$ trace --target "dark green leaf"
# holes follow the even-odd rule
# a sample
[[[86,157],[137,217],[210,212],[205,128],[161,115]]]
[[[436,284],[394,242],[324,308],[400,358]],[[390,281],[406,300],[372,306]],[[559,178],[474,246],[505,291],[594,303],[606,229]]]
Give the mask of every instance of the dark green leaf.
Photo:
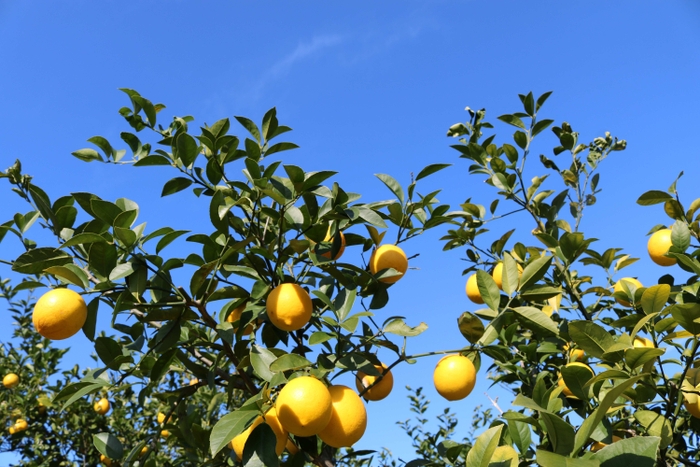
[[[193,183],[191,179],[183,177],[176,177],[166,182],[163,188],[161,195],[162,197],[179,192],[189,187]]]
[[[615,342],[614,338],[602,327],[592,322],[584,320],[570,321],[568,327],[568,331],[571,338],[575,343],[587,353],[595,357],[601,358],[603,355]]]
[[[279,467],[279,459],[275,451],[277,439],[275,434],[270,426],[265,423],[260,423],[251,433],[245,444],[242,462],[244,467]]]
[[[426,177],[439,171],[452,165],[453,164],[431,164],[422,169],[418,174],[415,179],[416,182]]]
[[[60,250],[49,247],[40,247],[28,251],[20,255],[14,262],[12,266],[12,270],[25,274],[40,274],[46,269],[53,266],[59,266],[72,263],[72,258],[66,253]]]
[[[209,439],[210,443],[210,451],[214,457],[219,452],[237,435],[243,432],[248,425],[252,422],[254,418],[258,416],[258,412],[253,410],[241,410],[239,409],[224,416],[214,425]]]
[[[272,362],[269,367],[269,370],[273,372],[279,372],[291,370],[296,370],[308,367],[312,365],[312,363],[301,355],[293,354],[284,354]]]
[[[656,190],[652,190],[646,192],[638,198],[637,203],[644,206],[657,204],[665,202],[674,198],[668,193]]]
[[[123,447],[118,438],[108,433],[101,433],[93,435],[93,443],[99,452],[112,460],[119,460],[123,455]]]
[[[458,323],[459,329],[463,336],[472,344],[476,344],[483,335],[485,330],[483,323],[477,316],[469,312],[464,312],[458,319]]]

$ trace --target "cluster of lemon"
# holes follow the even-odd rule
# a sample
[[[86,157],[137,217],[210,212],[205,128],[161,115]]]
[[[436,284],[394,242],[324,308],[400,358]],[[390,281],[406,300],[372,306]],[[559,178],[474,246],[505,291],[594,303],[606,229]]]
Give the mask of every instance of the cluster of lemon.
[[[2,383],[5,388],[10,389],[17,387],[20,381],[19,376],[14,373],[9,373],[3,377]],[[28,422],[24,419],[17,419],[13,425],[8,428],[10,435],[24,431],[28,428]]]

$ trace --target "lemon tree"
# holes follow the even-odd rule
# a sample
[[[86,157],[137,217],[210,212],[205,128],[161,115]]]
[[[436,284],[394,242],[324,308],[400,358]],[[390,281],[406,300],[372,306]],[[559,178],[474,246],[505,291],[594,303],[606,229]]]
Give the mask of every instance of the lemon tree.
[[[448,206],[437,203],[437,191],[420,194],[417,183],[450,164],[430,164],[403,186],[387,173],[376,176],[397,199],[377,202],[366,201],[332,181],[334,171],[309,171],[279,158],[297,146],[280,138],[291,130],[278,122],[275,108],[266,113],[259,125],[244,117],[234,117],[246,135],[234,135],[229,118],[197,127],[190,116],[174,116],[163,126],[163,104],[154,104],[134,90],[124,89],[130,105],[119,110],[128,127],[121,132],[121,146],[98,135],[89,139],[91,146],[72,153],[82,161],[134,166],[131,170],[158,169],[173,174],[162,188],[162,196],[195,196],[209,220],[209,226],[193,225],[191,231],[148,225],[140,219],[137,201],[125,198],[106,200],[85,191],[51,197],[22,169],[20,160],[1,174],[27,206],[0,228],[1,241],[19,241],[25,252],[2,261],[26,279],[21,288],[49,287],[47,294],[61,294],[58,307],[35,306],[37,330],[52,329],[47,338],[67,338],[78,326],[93,345],[101,367],[57,390],[51,402],[67,410],[74,404],[99,401],[104,393],[119,394],[131,387],[138,405],[157,401],[168,422],[150,426],[125,441],[107,430],[110,442],[96,441],[93,446],[110,462],[126,465],[152,465],[140,457],[144,447],[160,437],[172,448],[171,465],[279,465],[278,436],[272,424],[262,422],[273,413],[289,436],[281,459],[324,466],[334,463],[337,448],[351,446],[364,432],[363,416],[349,422],[344,416],[362,404],[360,397],[375,386],[361,386],[350,403],[346,396],[348,389],[331,385],[329,379],[343,372],[371,376],[376,386],[389,380],[386,370],[415,360],[407,352],[406,339],[424,332],[426,323],[406,323],[402,317],[375,315],[388,303],[391,287],[399,287],[417,253],[406,241],[448,221]],[[113,325],[108,334],[96,333],[96,315],[108,314]],[[32,226],[40,225],[54,236],[52,240],[29,238]],[[393,353],[394,359],[382,363],[377,357],[378,348]],[[324,402],[323,407],[296,407],[299,400]],[[83,321],[82,306],[66,299],[81,296],[87,312]],[[198,400],[210,401],[203,412]],[[173,374],[188,376],[173,380]]]

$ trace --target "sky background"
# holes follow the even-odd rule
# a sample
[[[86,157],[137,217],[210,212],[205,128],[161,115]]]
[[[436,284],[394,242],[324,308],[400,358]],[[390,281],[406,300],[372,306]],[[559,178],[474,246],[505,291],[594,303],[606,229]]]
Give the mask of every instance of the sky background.
[[[479,176],[472,176],[444,133],[452,124],[469,119],[464,107],[487,108],[487,120],[495,122],[498,115],[522,110],[517,93],[554,91],[539,117],[569,122],[585,143],[607,131],[628,141],[628,149],[609,158],[602,166],[599,203],[587,211],[582,227],[588,237],[600,238],[596,248],[624,247],[626,252],[643,259],[625,272],[650,286],[664,273],[646,257],[646,234],[653,225],[670,222],[660,207],[642,208],[634,202],[646,189],[666,189],[683,169],[679,190],[687,205],[698,195],[697,110],[700,106],[700,3],[693,1],[482,2],[406,1],[336,3],[306,2],[90,2],[0,1],[0,168],[8,168],[16,158],[53,200],[69,192],[91,192],[109,201],[123,196],[138,202],[149,232],[165,225],[208,233],[205,203],[186,192],[160,199],[161,186],[174,174],[168,170],[84,163],[69,155],[94,135],[106,136],[116,148],[127,148],[117,136],[128,127],[116,111],[130,101],[118,88],[127,87],[168,108],[159,115],[164,124],[174,115],[195,115],[195,126],[240,114],[259,122],[267,109],[277,106],[279,122],[295,129],[286,138],[302,148],[282,154],[283,160],[308,170],[334,170],[343,189],[361,193],[365,202],[392,198],[375,173],[388,173],[406,185],[411,175],[430,163],[454,163],[452,167],[428,178],[419,191],[444,190],[439,201],[456,206],[468,198],[487,206],[496,194]],[[391,302],[378,316],[404,315],[412,326],[425,320],[429,331],[408,343],[411,353],[466,346],[455,323],[461,312],[476,309],[464,296],[463,251],[442,252],[441,227],[405,245],[408,255],[421,254],[410,265],[416,269],[390,289]],[[431,387],[436,357],[395,368],[395,391],[386,401],[369,405],[369,429],[356,448],[373,450],[385,446],[406,461],[413,459],[410,441],[394,423],[411,416],[404,386],[424,386],[435,416],[447,405]],[[510,405],[507,392],[490,386],[483,366],[476,389],[466,400],[448,404],[461,417],[457,438],[466,435],[475,405],[490,406],[486,392],[505,409]],[[90,366],[88,340],[81,334],[56,345],[72,347],[64,364]],[[29,209],[1,182],[0,223]],[[522,241],[533,227],[530,219],[514,216],[492,227],[498,235],[516,226]],[[550,156],[556,138],[548,130],[539,137],[531,153]],[[8,259],[19,250],[10,234],[0,246],[0,258]],[[498,142],[512,142],[513,128],[498,124]],[[181,240],[169,247],[175,256],[192,247]],[[546,173],[532,157],[531,176]],[[1,326],[0,341],[8,340],[12,329]],[[99,324],[106,331],[109,318],[103,308]],[[13,458],[0,454],[0,466]],[[359,250],[344,253],[359,259]],[[6,267],[0,277],[11,277]]]

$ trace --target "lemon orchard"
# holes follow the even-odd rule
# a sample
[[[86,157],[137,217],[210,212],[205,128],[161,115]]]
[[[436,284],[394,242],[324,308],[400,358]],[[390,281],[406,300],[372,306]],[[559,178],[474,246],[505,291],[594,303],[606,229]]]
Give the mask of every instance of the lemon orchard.
[[[81,160],[155,167],[174,174],[161,190],[164,197],[191,190],[209,216],[211,224],[192,232],[164,227],[150,231],[139,219],[138,203],[123,197],[112,201],[79,191],[52,200],[17,164],[2,173],[45,228],[55,235],[55,243],[34,244],[11,262],[14,271],[51,287],[34,308],[35,329],[49,339],[66,339],[80,330],[94,345],[101,367],[62,389],[51,401],[69,408],[79,400],[100,394],[93,413],[107,420],[120,416],[121,402],[111,405],[126,388],[139,387],[138,401],[158,400],[163,418],[154,416],[137,438],[120,439],[107,432],[94,439],[94,458],[141,466],[140,455],[182,457],[193,463],[217,465],[256,462],[277,466],[277,454],[325,466],[333,462],[337,448],[354,445],[362,436],[368,422],[363,400],[381,400],[392,390],[391,367],[416,360],[406,350],[405,340],[426,330],[425,323],[407,323],[400,317],[382,318],[383,309],[408,272],[407,240],[448,221],[447,206],[439,205],[432,189],[427,196],[418,192],[418,183],[450,164],[432,164],[419,171],[406,187],[385,173],[376,176],[395,196],[395,201],[370,202],[330,181],[335,172],[306,170],[277,158],[297,146],[279,138],[291,129],[279,123],[275,108],[265,114],[260,125],[244,117],[235,117],[248,135],[233,135],[228,118],[193,131],[193,118],[174,116],[166,128],[159,124],[164,106],[152,103],[135,91],[125,90],[132,106],[119,110],[129,127],[120,134],[132,157],[102,137],[89,138],[93,147],[77,150],[72,154]],[[358,378],[357,390],[328,383],[339,372],[349,372]],[[115,335],[95,333],[96,315],[110,314]],[[171,244],[185,240],[190,251],[184,256],[166,256]],[[24,217],[16,216],[11,230],[25,240]],[[205,411],[198,404],[204,397],[212,401]],[[394,244],[383,239],[388,231],[396,239]]]

